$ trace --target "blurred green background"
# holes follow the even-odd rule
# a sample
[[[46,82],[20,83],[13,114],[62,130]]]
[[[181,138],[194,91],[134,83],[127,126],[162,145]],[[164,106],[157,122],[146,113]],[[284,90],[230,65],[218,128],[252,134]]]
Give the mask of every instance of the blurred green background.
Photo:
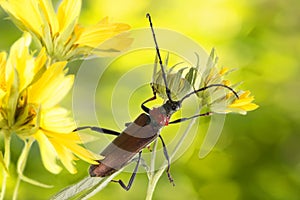
[[[195,40],[209,52],[211,48],[215,47],[220,58],[219,66],[226,66],[239,69],[232,76],[235,81],[244,80],[242,88],[248,89],[255,95],[256,103],[260,105],[259,109],[244,116],[236,115],[228,115],[222,134],[213,151],[203,159],[198,159],[199,143],[195,143],[184,156],[172,164],[172,173],[177,187],[172,187],[164,173],[158,184],[153,199],[166,199],[241,200],[254,199],[295,200],[300,198],[300,110],[298,93],[300,86],[299,76],[300,72],[299,56],[300,52],[300,27],[299,23],[300,15],[300,0],[255,0],[251,1],[215,0],[211,1],[195,0],[186,1],[172,0],[159,1],[115,0],[84,0],[80,20],[81,25],[89,25],[95,23],[105,16],[109,16],[115,21],[129,23],[133,29],[149,27],[145,16],[147,12],[151,13],[156,27],[165,28],[177,31]],[[48,173],[42,165],[37,144],[32,148],[25,174],[40,181],[55,185],[50,189],[45,189],[22,183],[20,190],[20,199],[46,199],[66,186],[75,183],[87,175],[88,164],[81,161],[77,163],[79,173],[73,176],[65,170],[56,176]],[[146,196],[147,182],[146,174],[138,175],[130,191],[126,192],[117,185],[112,183],[93,199],[142,199]],[[8,20],[1,10],[0,17],[0,49],[8,51],[10,46],[22,33]],[[117,128],[110,116],[112,116],[110,109],[103,109],[97,113],[106,127]],[[22,143],[15,137],[13,142],[12,165],[14,165],[21,151]],[[120,65],[108,72],[107,84],[114,80],[114,76],[127,69]],[[147,89],[134,104],[139,105],[143,99],[151,96],[151,92]],[[101,96],[99,107],[110,103],[110,97]],[[64,100],[63,105],[71,109],[72,96],[71,94]],[[130,106],[134,113],[141,113],[139,106]],[[125,173],[120,176],[127,182],[130,174]],[[126,102],[120,98],[120,103],[127,107]],[[77,68],[73,66],[71,71],[75,73]],[[105,90],[109,86],[101,85]]]

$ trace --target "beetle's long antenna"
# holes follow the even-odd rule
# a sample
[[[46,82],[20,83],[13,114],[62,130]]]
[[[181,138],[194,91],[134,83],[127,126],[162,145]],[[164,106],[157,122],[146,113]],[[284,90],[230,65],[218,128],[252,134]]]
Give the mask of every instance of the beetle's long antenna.
[[[152,33],[155,45],[156,51],[159,61],[160,67],[161,67],[162,75],[165,85],[166,91],[167,96],[170,101],[173,102],[171,98],[171,93],[169,88],[168,88],[166,76],[163,65],[161,57],[159,48],[157,43],[156,36],[154,31],[152,22],[151,17],[149,13],[147,13],[146,16],[148,18],[150,25],[150,26]]]
[[[223,87],[228,89],[238,98],[239,98],[238,94],[230,87],[223,84],[212,84],[207,86],[206,86],[196,90],[192,92],[191,92],[183,97],[180,101],[181,102],[192,95],[198,93],[198,92],[203,91],[210,88],[215,87]]]

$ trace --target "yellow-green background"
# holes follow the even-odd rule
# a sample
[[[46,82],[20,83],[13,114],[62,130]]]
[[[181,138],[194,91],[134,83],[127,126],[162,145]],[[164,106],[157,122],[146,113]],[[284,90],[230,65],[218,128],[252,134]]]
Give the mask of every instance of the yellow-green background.
[[[235,80],[244,80],[243,87],[252,91],[260,108],[246,116],[231,115],[226,118],[226,123],[222,134],[213,152],[203,159],[198,158],[199,149],[192,147],[186,156],[172,164],[172,173],[176,183],[176,187],[172,187],[164,174],[158,184],[153,199],[191,199],[217,200],[256,199],[293,200],[300,199],[300,110],[298,94],[300,86],[299,77],[300,34],[299,15],[300,2],[296,0],[254,0],[250,1],[216,0],[211,1],[195,0],[186,1],[172,0],[159,1],[131,0],[84,0],[80,22],[84,25],[93,24],[105,16],[110,16],[116,21],[128,23],[134,28],[149,27],[145,15],[147,11],[151,13],[156,26],[177,31],[197,41],[208,51],[214,46],[220,59],[220,65],[240,69],[234,73]],[[87,175],[87,164],[80,161],[77,165],[79,173],[72,175],[65,170],[56,176],[48,173],[42,165],[37,145],[34,145],[24,174],[55,186],[51,189],[45,189],[22,183],[20,190],[20,199],[46,199],[64,187],[77,181]],[[93,199],[143,199],[146,193],[147,179],[145,175],[138,175],[131,190],[126,192],[117,185],[112,183]],[[1,10],[0,29],[0,50],[9,50],[9,46],[22,34],[5,16]],[[23,143],[14,138],[12,146],[12,163],[15,164]],[[104,117],[112,115],[108,109],[96,114],[105,119],[106,127],[110,127],[110,119]],[[71,109],[72,98],[70,94],[62,104]],[[123,179],[128,180],[130,174],[125,174]],[[120,66],[114,72],[123,71]],[[144,97],[151,96],[149,91]],[[107,97],[101,97],[103,103]],[[136,112],[140,112],[139,108],[135,108]],[[134,104],[141,104],[140,100]],[[12,172],[12,178],[16,175]]]

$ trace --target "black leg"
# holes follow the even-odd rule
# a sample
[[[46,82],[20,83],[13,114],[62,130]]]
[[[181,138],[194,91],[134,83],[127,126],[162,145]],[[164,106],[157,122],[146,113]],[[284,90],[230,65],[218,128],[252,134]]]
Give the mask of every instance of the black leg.
[[[171,184],[172,182],[173,186],[175,186],[173,178],[171,177],[170,170],[170,162],[167,150],[164,142],[162,137],[161,136],[160,134],[159,136],[160,138],[163,146],[163,150],[165,157],[167,160],[168,164],[166,172],[168,176],[168,178]]]
[[[121,133],[112,130],[98,127],[90,126],[82,126],[84,127],[79,127],[73,130],[73,132],[74,132],[86,129],[91,129],[92,131],[96,131],[96,132],[108,134],[113,135],[119,136],[120,134]]]
[[[112,181],[112,182],[116,182],[120,184],[122,188],[126,190],[127,192],[130,189],[135,178],[138,168],[141,158],[141,156],[142,150],[141,152],[140,150],[139,155],[136,166],[132,175],[131,176],[127,186],[126,186],[122,180],[117,180],[119,181],[113,180]]]
[[[145,167],[143,168],[147,171],[149,171],[149,167],[144,159],[141,157],[140,160],[139,166]],[[132,162],[138,162],[139,158],[140,157],[135,157],[137,158],[132,159]]]
[[[126,125],[124,126],[128,127],[131,123],[132,125],[132,122],[128,122],[124,124]]]
[[[177,119],[173,121],[169,122],[169,124],[173,124],[178,123],[189,120],[195,118],[202,116],[208,116],[212,115],[212,112],[208,112],[206,113],[195,115],[191,117]]]
[[[154,100],[158,97],[156,97],[156,92],[154,88],[153,84],[152,82],[151,86],[153,93],[153,97],[152,97],[148,99],[142,103],[141,107],[144,111],[145,112],[149,114],[150,109],[144,105],[146,103]]]

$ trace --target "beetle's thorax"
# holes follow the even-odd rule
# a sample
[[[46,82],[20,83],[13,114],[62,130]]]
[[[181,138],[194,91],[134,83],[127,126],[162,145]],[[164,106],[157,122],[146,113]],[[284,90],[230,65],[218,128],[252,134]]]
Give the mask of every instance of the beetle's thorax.
[[[170,118],[170,115],[167,115],[166,111],[162,106],[160,107],[156,107],[150,110],[149,113],[151,119],[154,124],[162,127],[163,126],[167,126],[169,122]]]
[[[163,126],[167,126],[172,115],[174,113],[181,107],[180,102],[173,102],[167,101],[163,106],[152,108],[149,113],[150,117],[155,124],[162,127]]]

